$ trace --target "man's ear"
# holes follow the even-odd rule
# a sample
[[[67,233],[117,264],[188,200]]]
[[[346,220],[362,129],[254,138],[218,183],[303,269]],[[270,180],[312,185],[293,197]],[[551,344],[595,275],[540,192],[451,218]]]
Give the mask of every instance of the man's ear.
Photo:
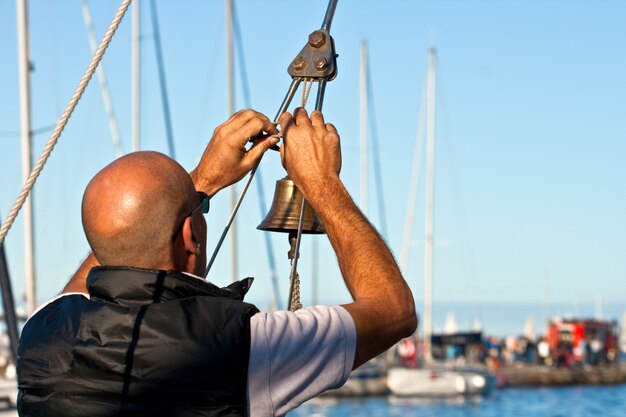
[[[198,252],[199,241],[197,233],[195,229],[194,230],[193,216],[188,216],[183,223],[182,230],[182,234],[184,247],[187,252],[194,253]]]

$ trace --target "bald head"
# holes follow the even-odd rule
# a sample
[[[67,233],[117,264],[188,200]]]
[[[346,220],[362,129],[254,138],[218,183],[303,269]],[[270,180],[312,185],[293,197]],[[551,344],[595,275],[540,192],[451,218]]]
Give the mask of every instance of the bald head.
[[[120,158],[104,168],[90,181],[84,194],[82,206],[82,217],[85,233],[94,254],[102,265],[119,265],[156,269],[170,269],[175,267],[175,230],[193,207],[197,199],[194,185],[189,175],[177,162],[162,154],[155,152],[136,152]]]

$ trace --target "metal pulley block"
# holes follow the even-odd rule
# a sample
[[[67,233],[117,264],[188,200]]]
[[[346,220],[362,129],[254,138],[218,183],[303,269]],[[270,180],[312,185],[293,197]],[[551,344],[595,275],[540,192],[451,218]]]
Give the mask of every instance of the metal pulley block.
[[[333,80],[337,74],[337,68],[336,61],[337,55],[335,51],[334,41],[332,37],[326,29],[320,29],[313,32],[309,35],[308,42],[288,67],[288,73],[292,78],[309,79],[324,79],[328,81]]]

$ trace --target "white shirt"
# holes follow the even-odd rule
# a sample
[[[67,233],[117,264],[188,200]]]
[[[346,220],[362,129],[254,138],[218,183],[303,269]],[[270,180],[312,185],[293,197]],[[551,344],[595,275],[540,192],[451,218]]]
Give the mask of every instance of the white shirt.
[[[349,376],[354,362],[356,343],[356,332],[353,319],[345,309],[339,306],[317,306],[301,309],[295,312],[281,311],[270,313],[258,313],[251,318],[251,345],[248,372],[248,413],[250,417],[281,416],[308,400],[327,390],[343,385]]]

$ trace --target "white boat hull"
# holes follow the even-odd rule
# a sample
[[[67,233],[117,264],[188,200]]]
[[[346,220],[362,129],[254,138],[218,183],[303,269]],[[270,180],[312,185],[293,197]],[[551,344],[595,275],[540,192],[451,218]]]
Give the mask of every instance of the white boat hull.
[[[471,395],[487,395],[494,386],[494,377],[486,371],[478,370],[459,370],[440,368],[423,368],[415,369],[395,367],[389,370],[387,380],[388,387],[391,393],[396,396],[437,397],[447,397]]]

